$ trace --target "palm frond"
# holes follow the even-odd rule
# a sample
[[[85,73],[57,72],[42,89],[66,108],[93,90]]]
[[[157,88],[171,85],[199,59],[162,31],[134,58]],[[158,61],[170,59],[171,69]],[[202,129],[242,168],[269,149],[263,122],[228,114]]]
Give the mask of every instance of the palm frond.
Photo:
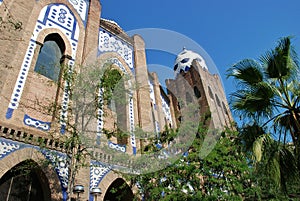
[[[292,150],[288,149],[286,146],[282,146],[282,147],[279,151],[279,156],[280,162],[279,160],[280,170],[280,174],[281,182],[280,180],[281,187],[285,193],[286,191],[287,193],[287,184],[296,181],[294,180],[299,180],[298,175],[297,164],[297,160]]]
[[[258,138],[255,142],[254,140],[253,147],[253,155],[256,162],[260,162],[262,158],[263,150],[263,138]]]
[[[261,136],[265,134],[265,132],[264,128],[255,123],[253,124],[244,126],[243,128],[239,130],[239,134],[238,136],[240,141],[244,146],[246,152],[252,151],[253,145],[256,140]]]
[[[277,188],[281,186],[281,174],[280,159],[279,155],[278,150],[269,150],[271,154],[270,153],[269,159],[267,164],[267,168],[268,170],[269,176]]]
[[[293,75],[295,74],[295,70],[298,66],[297,55],[291,45],[291,37],[284,37],[279,40],[278,44],[274,49],[267,52],[262,57],[261,55],[260,60],[264,65],[265,69],[265,73],[268,78],[283,78],[287,79]]]
[[[287,129],[289,129],[289,128],[291,124],[291,115],[289,111],[288,110],[283,112],[279,114],[278,114],[274,120],[274,122],[276,125],[277,123],[279,127],[283,127]]]
[[[236,91],[236,92],[231,94],[232,100],[231,102],[233,110],[241,111],[241,113],[243,113],[247,116],[252,117],[250,116],[257,117],[267,117],[269,118],[273,113],[273,99],[275,95],[273,87],[267,83],[263,82],[261,82],[255,85],[254,85],[249,88],[241,90]]]
[[[262,135],[261,135],[254,141],[253,146],[253,156],[256,161],[256,162],[260,162],[262,159],[263,155],[266,155],[262,152],[264,152],[269,149],[268,148],[270,145],[270,143],[272,140],[270,136],[271,135],[266,134]]]
[[[260,64],[256,61],[252,59],[244,59],[235,64],[230,68],[226,71],[228,72],[227,77],[234,77],[234,78],[239,80],[242,83],[251,85],[257,83],[261,82],[263,79],[263,74],[261,70],[262,68]]]
[[[288,86],[288,90],[289,90],[293,106],[292,104],[293,109],[294,108],[300,107],[300,83],[297,81],[294,80],[290,82]]]

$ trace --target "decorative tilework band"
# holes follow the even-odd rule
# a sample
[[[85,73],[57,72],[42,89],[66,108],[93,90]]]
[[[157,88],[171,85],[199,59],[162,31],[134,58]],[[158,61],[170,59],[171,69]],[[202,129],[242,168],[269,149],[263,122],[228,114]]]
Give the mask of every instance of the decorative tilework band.
[[[160,95],[162,102],[162,108],[166,118],[171,124],[172,126],[173,122],[172,124],[172,119],[170,109],[170,107],[165,99],[161,96]]]
[[[102,162],[91,161],[90,168],[90,189],[97,187],[101,181],[105,176],[105,175],[111,171],[110,167],[101,163]]]
[[[17,109],[20,101],[21,97],[25,84],[26,80],[31,64],[31,63],[35,48],[36,48],[36,43],[34,40],[30,40],[29,45],[25,54],[21,68],[18,75],[12,95],[10,101],[6,114],[6,118],[9,119],[12,117],[13,113],[14,110]]]
[[[40,130],[46,131],[50,130],[51,126],[51,122],[44,122],[30,117],[29,115],[25,114],[23,120],[25,125],[30,126],[36,128]]]
[[[152,81],[151,80],[149,81],[148,82],[150,89],[150,99],[154,106],[156,104],[155,97],[154,89],[154,85]]]
[[[108,141],[108,147],[117,151],[125,153],[126,151],[126,145],[121,145],[114,143],[110,141]]]
[[[100,54],[104,52],[115,52],[119,54],[124,60],[127,64],[133,73],[134,71],[133,52],[133,48],[132,46],[115,35],[101,28],[100,27],[99,34],[99,42],[98,53]]]
[[[69,173],[68,171],[69,167],[66,154],[63,154],[59,152],[47,150],[42,150],[42,152],[47,159],[51,162],[54,167],[57,174],[61,183],[62,190],[66,190],[68,185],[68,181]]]
[[[69,0],[69,1],[75,9],[80,16],[80,17],[82,20],[85,26],[86,26],[88,15],[89,4],[89,0]]]
[[[17,143],[11,142],[7,140],[1,139],[0,137],[0,159],[1,159],[13,152],[20,149],[20,145]]]
[[[66,80],[64,83],[64,87],[62,101],[62,105],[60,117],[60,122],[61,126],[60,133],[63,134],[65,133],[67,119],[69,104],[70,99],[69,94],[70,96],[69,85],[70,85],[68,81]],[[73,68],[74,62],[75,61],[71,60],[68,62],[68,66],[69,68],[68,73],[71,74],[73,73]]]
[[[99,102],[100,108],[98,108],[98,112],[97,125],[97,133],[96,144],[99,145],[100,145],[100,141],[103,129],[104,123],[103,116],[104,118],[103,103],[104,103],[103,100],[103,89],[101,88],[99,88],[98,98]]]
[[[136,155],[136,144],[135,135],[134,130],[135,132],[134,123],[134,114],[133,103],[133,99],[131,95],[129,98],[129,114],[130,130],[130,137],[131,145],[133,149],[133,154]]]

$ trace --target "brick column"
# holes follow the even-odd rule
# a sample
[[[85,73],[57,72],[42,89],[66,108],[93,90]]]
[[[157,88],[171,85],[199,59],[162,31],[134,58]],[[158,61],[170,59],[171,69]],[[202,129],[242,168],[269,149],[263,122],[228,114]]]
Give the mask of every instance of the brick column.
[[[99,31],[100,23],[101,9],[101,5],[99,0],[91,0],[89,7],[88,19],[87,22],[85,34],[84,45],[82,59],[83,63],[91,63],[95,62],[97,55],[98,43]]]
[[[143,40],[140,36],[136,35],[133,36],[134,42],[134,48],[135,68],[136,76],[137,92],[138,114],[139,125],[144,131],[149,132],[154,132],[152,115],[151,111],[150,100],[150,88],[148,82],[148,73],[146,61],[145,46],[145,44]]]

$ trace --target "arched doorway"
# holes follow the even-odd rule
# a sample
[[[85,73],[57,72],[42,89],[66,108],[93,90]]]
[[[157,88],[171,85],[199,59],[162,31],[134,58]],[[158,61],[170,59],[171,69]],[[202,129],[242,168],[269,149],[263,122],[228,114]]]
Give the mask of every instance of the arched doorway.
[[[0,181],[0,200],[13,201],[51,201],[51,195],[49,186],[48,181],[46,177],[37,163],[32,160],[25,160],[15,166],[3,175]]]
[[[119,178],[117,178],[108,188],[104,197],[104,201],[132,201],[133,199],[133,194],[131,189],[128,185],[123,179]]]

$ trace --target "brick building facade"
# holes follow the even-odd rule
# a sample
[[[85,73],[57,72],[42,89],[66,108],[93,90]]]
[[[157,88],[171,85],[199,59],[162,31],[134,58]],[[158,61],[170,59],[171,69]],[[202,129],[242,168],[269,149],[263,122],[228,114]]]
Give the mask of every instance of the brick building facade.
[[[95,115],[88,125],[89,131],[88,135],[92,142],[87,143],[90,155],[86,159],[88,165],[79,169],[73,183],[85,186],[85,192],[80,196],[85,200],[94,200],[88,191],[95,187],[101,187],[102,193],[98,200],[110,199],[109,189],[113,186],[117,186],[125,182],[118,174],[111,170],[110,164],[114,157],[113,152],[120,152],[134,157],[141,154],[146,141],[135,135],[135,130],[138,126],[149,135],[161,133],[166,127],[177,129],[180,125],[180,109],[178,105],[178,100],[174,93],[185,99],[189,96],[196,97],[202,115],[210,111],[213,128],[221,128],[229,125],[232,120],[221,82],[218,76],[210,74],[200,61],[190,55],[195,53],[185,50],[177,57],[174,70],[185,79],[191,88],[191,94],[187,95],[179,75],[173,80],[167,80],[168,91],[173,93],[165,93],[159,82],[156,74],[148,72],[146,61],[145,45],[143,40],[139,35],[128,36],[115,22],[101,18],[101,5],[99,0],[39,0],[35,1],[21,0],[0,0],[0,13],[2,17],[0,45],[2,49],[0,56],[0,173],[0,199],[6,199],[11,196],[10,200],[22,200],[28,195],[29,200],[67,200],[67,192],[70,175],[66,142],[71,134],[68,127],[69,119],[74,123],[76,119],[70,112],[74,102],[71,98],[70,86],[68,81],[64,78],[64,73],[83,73],[87,68],[82,67],[97,64],[97,68],[115,72],[122,77],[129,77],[123,82],[125,102],[121,104],[111,100],[109,105],[102,105],[96,108]],[[31,179],[27,180],[20,170],[25,161],[32,165],[40,168],[30,175]],[[114,135],[107,137],[107,132],[115,131],[120,128],[128,134],[122,137]],[[95,89],[98,102],[104,101],[103,89]],[[16,178],[24,180],[26,188],[22,195],[21,188],[17,186]],[[178,64],[184,59],[182,55],[191,60],[183,63],[189,63],[183,66]],[[39,163],[44,160],[48,161],[48,166],[44,166]],[[61,71],[61,66],[67,67],[67,71]],[[83,80],[88,86],[90,80]]]

